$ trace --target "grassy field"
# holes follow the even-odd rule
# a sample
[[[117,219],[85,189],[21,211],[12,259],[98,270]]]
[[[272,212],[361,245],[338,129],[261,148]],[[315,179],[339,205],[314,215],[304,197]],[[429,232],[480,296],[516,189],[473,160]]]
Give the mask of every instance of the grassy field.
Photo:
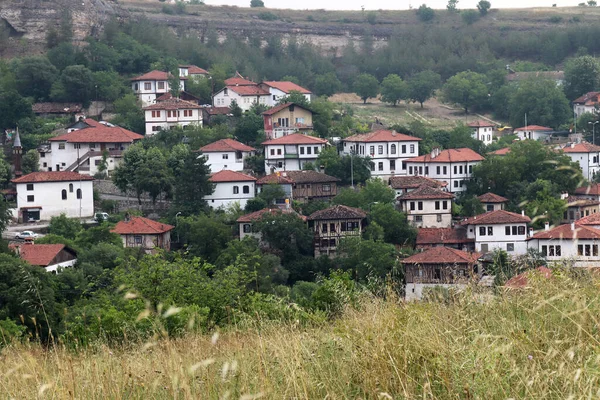
[[[261,397],[271,399],[505,399],[509,398],[550,399],[596,398],[600,396],[599,279],[588,276],[572,277],[563,270],[549,280],[529,279],[533,286],[525,290],[485,296],[469,293],[445,301],[405,304],[390,296],[386,301],[366,296],[358,310],[348,309],[342,317],[331,323],[309,327],[257,320],[225,331],[220,335],[194,336],[115,348],[100,345],[94,349],[71,351],[65,349],[45,350],[37,345],[17,345],[2,349],[0,356],[0,391],[3,398],[26,399],[252,399]]]

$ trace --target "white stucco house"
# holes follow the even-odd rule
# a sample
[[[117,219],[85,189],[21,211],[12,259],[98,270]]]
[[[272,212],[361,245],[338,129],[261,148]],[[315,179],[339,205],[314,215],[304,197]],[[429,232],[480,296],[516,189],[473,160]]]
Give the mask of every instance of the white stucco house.
[[[155,103],[157,97],[161,96],[163,94],[170,92],[169,80],[172,76],[170,73],[161,71],[154,70],[145,74],[135,77],[131,79],[132,87],[133,91],[141,102],[144,107]],[[180,89],[185,91],[185,83],[186,77],[180,77]]]
[[[190,78],[194,79],[205,78],[209,76],[209,72],[204,69],[194,65],[179,65],[179,74],[180,78]]]
[[[276,106],[282,98],[289,95],[293,92],[297,92],[303,95],[308,102],[310,102],[312,94],[309,90],[294,83],[290,81],[264,81],[259,84],[259,86],[269,92],[270,96],[267,104],[270,106]]]
[[[407,171],[405,162],[419,154],[419,146],[420,138],[407,135],[391,130],[379,130],[368,133],[353,135],[343,140],[342,151],[342,155],[349,155],[354,154],[363,157],[370,157],[371,161],[371,176],[376,177],[385,178],[396,175],[406,175]]]
[[[536,233],[527,242],[529,248],[537,249],[545,258],[549,262],[559,262],[562,260],[568,260],[573,262],[575,267],[600,267],[600,254],[599,250],[600,242],[600,230],[588,225],[582,225],[574,223],[557,226],[551,229],[547,224],[544,230]]]
[[[183,127],[193,125],[202,127],[203,117],[200,105],[176,98],[172,98],[167,100],[158,102],[149,106],[144,107],[145,119],[145,131],[147,136],[153,135],[162,130],[167,130],[176,127]]]
[[[44,220],[48,221],[52,217],[64,214],[70,218],[88,218],[94,216],[93,182],[94,178],[88,175],[64,171],[53,171],[51,172],[34,172],[12,180],[16,187],[17,197],[17,210],[18,220],[25,222]]]
[[[408,175],[413,175],[429,177],[447,184],[447,190],[453,193],[460,192],[466,190],[466,184],[471,178],[474,167],[484,160],[482,156],[469,148],[449,149],[441,151],[437,148],[434,148],[431,153],[422,156],[411,158],[405,161]]]
[[[444,228],[451,227],[452,223],[452,204],[454,197],[453,193],[446,192],[428,185],[423,185],[420,187],[402,195],[397,198],[400,208],[406,215],[409,223],[418,228]]]
[[[487,145],[491,144],[493,140],[493,134],[494,124],[483,120],[477,120],[479,121],[474,121],[467,124],[467,126],[473,129],[472,137],[483,142],[486,146]]]
[[[589,92],[572,101],[574,114],[579,118],[582,114],[587,113],[597,114],[600,103],[600,92]]]
[[[597,173],[600,171],[600,147],[591,143],[585,142],[580,143],[572,143],[562,148],[563,153],[571,158],[572,161],[579,164],[585,179],[592,181]]]
[[[210,168],[212,174],[222,170],[241,171],[244,169],[244,160],[257,150],[252,147],[246,145],[233,139],[222,139],[200,148],[201,156],[205,157],[207,161],[206,163]]]
[[[254,104],[269,105],[270,93],[266,90],[255,84],[250,85],[228,85],[214,94],[213,99],[213,107],[230,107],[234,100],[243,111],[249,110]]]
[[[552,128],[535,125],[529,125],[524,127],[514,129],[514,134],[518,136],[519,139],[544,140],[551,136],[552,132],[554,131]]]
[[[97,172],[106,153],[107,171],[109,173],[118,166],[126,149],[134,143],[141,140],[143,136],[123,128],[107,123],[98,122],[91,119],[87,119],[78,122],[67,128],[67,133],[49,139],[49,143],[38,147],[38,152],[40,157],[39,166],[40,171],[73,171],[94,176]]]
[[[295,133],[275,139],[268,140],[262,143],[265,150],[265,170],[267,174],[282,171],[298,171],[303,169],[306,163],[315,163],[321,150],[329,144],[327,140],[298,133]]]
[[[509,212],[505,210],[497,210],[472,217],[462,222],[462,224],[467,230],[467,238],[475,240],[475,250],[482,253],[492,252],[495,249],[505,250],[509,255],[520,255],[527,253],[528,224],[532,221],[527,215]]]
[[[214,185],[214,192],[204,198],[212,209],[221,207],[226,208],[237,202],[241,208],[245,207],[248,200],[255,197],[255,183],[257,179],[254,177],[240,172],[228,170],[222,170],[211,175],[209,179]]]
[[[118,234],[122,238],[124,248],[141,248],[148,252],[152,252],[158,249],[170,250],[171,240],[171,231],[175,227],[170,225],[161,223],[147,218],[136,216],[131,217],[126,217],[125,220],[118,222],[111,232]]]
[[[489,212],[499,210],[504,210],[507,203],[508,203],[508,199],[490,192],[484,194],[477,197],[486,212]]]

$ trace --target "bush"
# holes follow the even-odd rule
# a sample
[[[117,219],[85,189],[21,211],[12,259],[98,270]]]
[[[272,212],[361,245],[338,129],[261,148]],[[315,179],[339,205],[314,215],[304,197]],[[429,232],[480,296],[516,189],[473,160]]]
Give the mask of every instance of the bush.
[[[258,14],[259,19],[267,21],[270,21],[277,20],[279,17],[275,14],[271,12],[262,12]]]
[[[425,4],[423,4],[417,9],[416,13],[419,19],[423,22],[427,22],[433,20],[435,13],[433,9],[429,7]]]
[[[110,214],[115,212],[117,204],[117,201],[115,200],[103,199],[105,200],[101,200],[100,205],[101,210]]]
[[[559,16],[553,16],[548,20],[552,23],[561,23],[563,21],[563,17]]]
[[[0,320],[0,348],[21,339],[24,335],[26,331],[26,326],[18,325],[13,321],[7,318],[4,320]]]
[[[466,10],[461,14],[463,20],[466,24],[470,25],[477,21],[479,18],[479,13],[473,10]]]
[[[369,12],[366,18],[368,23],[372,25],[376,24],[376,22],[377,16],[375,12]]]

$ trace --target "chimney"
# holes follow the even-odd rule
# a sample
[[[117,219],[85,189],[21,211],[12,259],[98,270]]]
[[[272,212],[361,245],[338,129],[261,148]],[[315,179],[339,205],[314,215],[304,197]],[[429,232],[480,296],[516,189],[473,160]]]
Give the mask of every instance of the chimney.
[[[525,216],[525,213],[523,209],[521,212],[522,217],[523,216]]]
[[[533,228],[530,227],[529,230],[529,237],[532,237],[534,233],[532,232],[534,232]]]
[[[561,192],[560,199],[562,200],[566,200],[569,196],[568,192]]]
[[[439,155],[440,154],[440,150],[439,147],[434,147],[431,152],[431,158],[433,159]]]
[[[126,212],[124,218],[126,222],[129,222],[130,220],[130,216],[129,212]]]
[[[575,222],[571,222],[571,230],[574,231],[575,229]]]
[[[394,130],[392,130],[391,134],[392,136],[396,136],[397,134],[398,133]]]
[[[12,149],[13,153],[14,173],[16,177],[22,176],[22,147],[18,127],[17,127],[13,143],[13,147]]]
[[[550,222],[545,222],[545,231],[549,231],[550,224],[548,223]]]
[[[575,147],[575,143],[574,142],[570,144],[570,147],[573,148]]]

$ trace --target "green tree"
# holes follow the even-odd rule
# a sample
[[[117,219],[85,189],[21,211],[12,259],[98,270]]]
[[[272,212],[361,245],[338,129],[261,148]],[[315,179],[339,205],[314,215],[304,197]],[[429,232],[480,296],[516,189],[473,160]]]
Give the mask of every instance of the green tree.
[[[12,129],[16,127],[17,123],[21,120],[32,116],[31,102],[20,95],[17,91],[13,89],[14,90],[0,91],[0,129]]]
[[[22,158],[22,170],[23,174],[27,174],[39,171],[39,159],[40,159],[38,151],[35,149],[31,149],[24,154]]]
[[[466,114],[470,109],[480,107],[487,102],[488,94],[488,89],[485,83],[485,76],[475,72],[465,71],[457,74],[450,78],[442,88],[444,99],[448,102],[459,104],[463,107]]]
[[[314,91],[319,95],[330,96],[341,91],[342,89],[342,82],[338,78],[334,72],[329,72],[324,74],[318,75],[315,78]]]
[[[369,277],[385,278],[390,274],[396,279],[401,279],[402,272],[398,260],[398,253],[394,245],[377,241],[351,237],[340,240],[339,251],[343,268],[352,272],[356,280],[365,282]]]
[[[509,101],[510,119],[511,124],[516,127],[524,125],[524,116],[527,115],[527,120],[529,124],[534,124],[556,128],[570,120],[572,113],[569,103],[563,91],[557,86],[553,80],[537,79],[532,79],[520,83],[518,89],[514,92]]]
[[[265,201],[268,206],[274,204],[277,199],[281,199],[286,197],[286,193],[281,185],[273,184],[266,184],[268,185],[263,185],[261,191],[258,195],[258,197]]]
[[[449,12],[454,13],[458,12],[457,5],[459,1],[460,0],[448,0],[447,6],[446,7]]]
[[[258,8],[265,7],[264,1],[262,0],[251,0],[250,3],[250,7],[254,8]]]
[[[238,122],[235,129],[235,135],[236,139],[251,146],[258,145],[264,139],[264,134],[261,133],[264,127],[263,117],[252,112],[246,112]]]
[[[582,95],[600,88],[600,63],[593,57],[588,55],[571,59],[566,63],[564,71],[565,76],[564,81],[564,91],[567,99],[572,101]]]
[[[408,88],[408,93],[409,97],[412,101],[419,102],[423,109],[423,103],[433,96],[435,90],[441,86],[441,79],[440,75],[432,71],[426,70],[413,75],[407,82]]]
[[[435,11],[431,8],[426,5],[427,4],[422,4],[416,11],[416,13],[419,19],[423,22],[428,22],[432,20],[435,16]]]
[[[53,84],[58,78],[58,71],[49,61],[47,57],[39,56],[25,57],[15,62],[15,73],[17,88],[21,95],[28,97],[32,97],[37,100],[46,100],[50,98],[50,91]]]
[[[396,210],[394,205],[389,203],[385,204],[373,204],[370,213],[370,219],[383,228],[385,242],[395,244],[412,246],[416,239],[416,229],[411,226],[407,221],[405,214]]]
[[[390,74],[384,78],[381,84],[381,98],[383,102],[389,103],[395,106],[402,100],[408,98],[408,86],[398,75],[394,74]]]
[[[367,181],[365,185],[357,189],[345,188],[339,191],[339,193],[333,200],[333,204],[340,204],[361,209],[368,211],[376,204],[394,204],[396,197],[395,191],[379,178],[374,178]]]
[[[485,16],[489,11],[491,7],[491,3],[489,1],[485,0],[480,0],[477,4],[477,8],[479,12],[482,16]]]
[[[145,133],[145,120],[144,113],[140,106],[138,99],[134,94],[131,93],[126,95],[114,102],[114,108],[117,115],[112,121],[115,124],[129,130],[139,133]]]
[[[375,77],[369,74],[363,73],[358,76],[354,81],[353,86],[354,91],[362,100],[365,105],[368,99],[376,97],[379,92],[379,83]]]
[[[193,215],[206,209],[206,203],[204,197],[213,193],[214,189],[214,185],[209,181],[210,173],[210,168],[206,164],[206,157],[199,157],[197,153],[189,151],[183,159],[182,167],[178,173],[174,175],[175,181],[174,185],[175,205],[176,209],[180,211],[185,215]]]
[[[465,10],[465,11],[461,13],[461,17],[464,22],[468,25],[470,25],[474,23],[479,19],[480,15],[477,11],[473,10]]]
[[[72,65],[65,68],[61,74],[60,78],[52,85],[51,96],[52,100],[57,101],[65,101],[80,102],[87,106],[92,99],[94,90],[93,75],[89,69],[82,65]]]
[[[356,155],[349,155],[343,156],[339,154],[335,148],[332,147],[323,149],[317,159],[317,165],[324,167],[325,174],[335,177],[340,179],[342,185],[348,185],[352,183],[356,184],[362,184],[368,180],[371,176],[370,161],[369,157],[363,157]]]
[[[93,73],[94,90],[93,97],[94,100],[99,100],[111,102],[114,102],[129,92],[130,88],[126,86],[122,77],[116,71],[98,71]]]
[[[214,262],[219,256],[233,238],[232,229],[220,218],[213,217],[203,214],[193,216],[178,218],[176,230],[180,238],[181,243],[185,245],[187,250],[191,255],[201,257],[210,262]]]
[[[116,187],[118,188],[124,193],[131,191],[135,192],[139,203],[141,206],[141,197],[144,192],[144,182],[138,179],[138,171],[142,171],[144,167],[146,152],[141,144],[137,144],[128,148],[123,155],[123,162],[113,171],[112,179]]]
[[[460,206],[461,211],[459,214],[463,217],[469,217],[481,214],[486,211],[477,197],[473,195],[464,194],[458,198],[457,202]]]
[[[61,236],[68,239],[75,239],[80,231],[83,229],[81,223],[77,220],[68,218],[64,213],[59,216],[51,218],[48,228],[48,233],[51,234]]]
[[[164,193],[169,193],[173,184],[174,179],[167,165],[166,159],[160,149],[153,147],[146,150],[142,164],[138,166],[135,172],[135,178],[144,192],[148,193],[154,204],[159,196]]]

